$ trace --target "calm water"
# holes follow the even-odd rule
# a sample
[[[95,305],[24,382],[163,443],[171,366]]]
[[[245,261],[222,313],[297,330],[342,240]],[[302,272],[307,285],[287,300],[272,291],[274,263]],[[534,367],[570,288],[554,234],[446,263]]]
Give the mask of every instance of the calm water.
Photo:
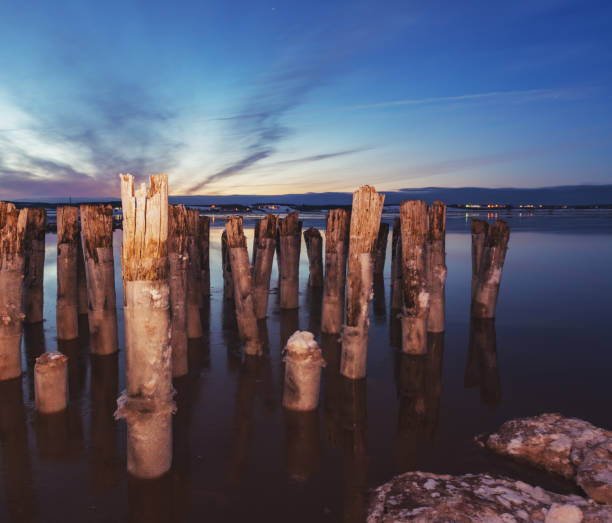
[[[335,339],[321,339],[327,361],[320,407],[316,413],[301,416],[284,412],[281,405],[283,369],[279,354],[286,338],[298,328],[319,333],[320,298],[306,289],[308,265],[302,246],[300,308],[296,311],[279,311],[275,263],[268,319],[260,325],[268,340],[266,357],[254,361],[241,356],[232,309],[223,299],[220,252],[221,219],[211,227],[211,277],[213,293],[202,314],[206,338],[190,342],[190,375],[176,382],[178,411],[174,418],[174,465],[167,477],[149,483],[128,478],[126,471],[126,425],[113,419],[115,400],[124,385],[124,351],[116,357],[92,358],[89,354],[85,319],[82,339],[59,347],[70,356],[70,408],[64,417],[40,418],[35,414],[32,381],[33,358],[45,350],[55,350],[56,236],[48,233],[45,273],[45,325],[26,330],[23,355],[24,378],[0,384],[0,520],[53,522],[170,521],[362,521],[367,490],[400,472],[416,469],[441,473],[498,472],[562,492],[572,491],[571,484],[492,456],[472,443],[475,434],[494,430],[506,419],[552,411],[583,418],[603,427],[611,428],[612,306],[612,216],[604,211],[510,215],[512,233],[501,286],[496,324],[469,325],[469,294],[471,274],[469,223],[464,213],[449,213],[447,240],[447,333],[430,338],[430,354],[424,358],[400,356],[394,346],[398,329],[389,312],[390,247],[383,282],[377,282],[372,310],[367,380],[352,383],[338,376],[339,347]],[[122,303],[119,259],[121,231],[115,231],[118,305]],[[305,225],[324,226],[319,215],[304,216]],[[119,308],[120,347],[124,348],[122,312]],[[246,222],[246,234],[252,247],[252,222]]]

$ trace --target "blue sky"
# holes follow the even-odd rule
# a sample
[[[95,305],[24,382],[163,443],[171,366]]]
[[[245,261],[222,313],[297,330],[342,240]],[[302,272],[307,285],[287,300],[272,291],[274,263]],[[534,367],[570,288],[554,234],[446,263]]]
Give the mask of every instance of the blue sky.
[[[119,172],[130,172],[140,177],[150,173],[168,172],[171,194],[272,194],[313,191],[349,191],[366,182],[381,190],[429,186],[531,187],[568,184],[599,184],[612,182],[612,3],[556,0],[454,2],[188,2],[21,2],[6,0],[0,5],[0,198],[59,196],[117,196]]]

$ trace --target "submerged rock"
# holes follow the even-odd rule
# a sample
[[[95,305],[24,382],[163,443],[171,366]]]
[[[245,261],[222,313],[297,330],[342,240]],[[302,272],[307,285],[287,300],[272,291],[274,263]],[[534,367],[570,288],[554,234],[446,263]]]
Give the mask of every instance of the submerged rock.
[[[561,522],[571,523],[612,521],[612,507],[599,504],[576,495],[562,495],[507,478],[485,474],[467,474],[459,476],[442,475],[420,472],[409,472],[394,478],[373,491],[368,510],[368,523],[380,523],[409,521],[424,522],[502,522],[541,521],[546,523]]]
[[[574,418],[566,418],[559,414],[543,414],[535,417],[511,420],[503,424],[497,432],[488,436],[484,442],[485,446],[494,452],[516,459],[576,481],[589,496],[598,501],[612,504],[612,431],[599,428],[585,421]]]

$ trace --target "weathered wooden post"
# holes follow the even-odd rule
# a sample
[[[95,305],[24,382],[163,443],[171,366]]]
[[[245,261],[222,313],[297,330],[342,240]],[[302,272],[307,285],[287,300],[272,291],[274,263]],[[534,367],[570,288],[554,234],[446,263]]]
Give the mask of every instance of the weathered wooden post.
[[[0,381],[14,378],[20,376],[22,371],[21,364],[22,323],[24,316],[22,310],[23,288],[25,266],[24,251],[25,235],[28,211],[24,209],[18,211],[12,203],[0,202]]]
[[[45,414],[50,414],[63,411],[67,408],[68,398],[68,357],[59,352],[46,352],[37,358],[34,370],[35,398],[35,407],[38,412]]]
[[[171,336],[172,366],[173,377],[178,377],[186,375],[188,371],[188,347],[187,324],[187,295],[189,255],[187,241],[188,234],[187,219],[187,211],[183,205],[169,205],[168,228],[168,240],[169,282],[172,330]]]
[[[374,275],[382,275],[384,271],[389,229],[389,224],[385,222],[381,222],[380,225],[376,243],[374,261]]]
[[[85,262],[80,229],[79,227],[79,235],[77,245],[77,303],[78,315],[88,315],[89,308],[88,299],[87,277],[86,273]]]
[[[472,307],[472,316],[476,318],[494,318],[502,272],[508,245],[510,230],[506,222],[502,220],[497,220],[489,229],[484,249],[479,267],[478,282],[475,291]]]
[[[323,245],[322,237],[318,229],[311,227],[303,233],[306,246],[309,263],[309,276],[308,283],[309,287],[323,287],[323,266],[322,249]]]
[[[402,352],[410,354],[425,354],[427,350],[427,321],[429,310],[429,296],[426,283],[426,243],[428,228],[427,204],[422,201],[404,201],[400,206],[400,210],[402,245],[402,293],[403,297],[402,312]]]
[[[446,206],[442,201],[435,201],[428,209],[428,236],[426,250],[426,260],[427,282],[429,294],[429,313],[427,321],[427,330],[432,333],[443,332],[445,328],[445,287],[447,271],[445,263]]]
[[[346,298],[346,317],[342,332],[342,345],[341,374],[350,379],[365,378],[368,340],[370,302],[372,298],[373,274],[373,255],[376,244],[384,200],[384,195],[377,193],[373,187],[363,186],[354,192],[350,225],[350,238]]]
[[[471,302],[473,306],[480,270],[480,265],[482,261],[482,255],[484,250],[489,228],[489,224],[483,220],[472,218],[470,222],[471,230],[472,271],[471,292]]]
[[[252,266],[254,267],[256,264],[258,246],[260,233],[261,221],[260,222],[259,220],[255,222],[254,227],[254,235],[252,255]]]
[[[227,246],[229,251],[231,263],[231,271],[233,276],[234,296],[238,329],[247,355],[262,355],[262,346],[259,339],[257,321],[252,290],[252,279],[246,241],[242,226],[242,216],[228,216],[225,226],[225,230],[227,234]]]
[[[223,282],[223,293],[224,299],[234,300],[234,294],[233,277],[231,271],[231,265],[230,254],[227,242],[227,232],[224,230],[221,237]]]
[[[130,175],[121,175],[121,189],[123,216],[122,268],[125,288],[126,390],[119,399],[116,416],[126,419],[128,427],[128,471],[138,478],[153,478],[161,476],[170,469],[172,456],[172,429],[171,417],[174,410],[170,338],[171,322],[170,317],[167,250],[168,224],[168,187],[167,174],[150,176],[150,187],[148,192],[144,183],[134,190],[134,178]]]
[[[280,290],[280,307],[283,309],[293,309],[298,308],[299,304],[298,289],[299,291],[299,262],[301,242],[301,228],[298,218],[298,211],[292,211],[284,218],[279,220],[278,228],[279,232],[280,252],[279,260]]]
[[[199,234],[199,213],[197,209],[187,209],[187,247],[189,255],[188,266],[187,305],[187,332],[188,338],[202,338],[202,331],[200,317],[200,309],[203,302],[201,287],[201,258],[199,245],[200,241]]]
[[[199,216],[199,245],[201,265],[201,294],[203,299],[209,297],[211,294],[210,279],[210,251],[209,247],[210,229],[210,218],[207,216]]]
[[[56,314],[57,334],[58,339],[69,340],[78,338],[78,286],[77,282],[78,252],[78,246],[80,242],[79,217],[79,208],[72,206],[57,206],[57,310]]]
[[[254,254],[254,289],[255,311],[257,319],[264,319],[267,315],[270,281],[276,242],[276,237],[278,218],[276,215],[266,214],[264,218],[258,222],[256,240],[254,245],[254,249],[257,254]]]
[[[80,209],[85,260],[87,265],[89,310],[88,314],[91,343],[91,350],[93,354],[106,355],[116,352],[118,346],[114,262],[112,242],[112,207],[108,205],[81,205]]]
[[[24,302],[25,323],[31,324],[43,322],[44,284],[45,236],[46,228],[46,210],[42,208],[29,208],[27,212],[27,221],[25,237],[24,253],[25,257]]]
[[[325,245],[325,278],[324,282],[321,332],[331,334],[336,334],[341,332],[344,311],[343,304],[346,275],[346,268],[349,226],[349,215],[344,209],[332,209],[326,218]]]
[[[316,409],[318,405],[321,374],[321,368],[325,366],[321,351],[312,333],[305,331],[296,331],[289,339],[284,350],[285,375],[284,383],[283,406],[287,409],[301,411],[307,411]]]
[[[391,263],[390,308],[392,312],[392,320],[394,313],[396,317],[399,310],[400,312],[402,305],[402,273],[401,228],[401,222],[400,218],[394,218],[392,237],[392,259]]]

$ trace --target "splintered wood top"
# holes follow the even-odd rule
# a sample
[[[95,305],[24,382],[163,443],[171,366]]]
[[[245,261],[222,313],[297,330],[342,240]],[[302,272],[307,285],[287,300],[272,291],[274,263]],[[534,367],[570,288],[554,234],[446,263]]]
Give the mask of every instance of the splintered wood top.
[[[385,196],[376,192],[375,188],[367,185],[359,188],[353,195],[352,211],[350,225],[350,253],[358,254],[363,253],[372,253],[375,249]]]
[[[0,262],[9,255],[22,254],[24,250],[25,231],[27,222],[28,209],[17,210],[14,204],[0,201]]]
[[[97,263],[98,259],[97,248],[112,248],[112,239],[113,211],[111,205],[96,205],[88,204],[80,206],[82,232],[85,255],[88,259],[93,259]]]
[[[233,215],[227,218],[225,225],[225,231],[227,234],[227,246],[230,248],[242,247],[247,248],[246,238],[243,232],[243,221],[241,216]]]

